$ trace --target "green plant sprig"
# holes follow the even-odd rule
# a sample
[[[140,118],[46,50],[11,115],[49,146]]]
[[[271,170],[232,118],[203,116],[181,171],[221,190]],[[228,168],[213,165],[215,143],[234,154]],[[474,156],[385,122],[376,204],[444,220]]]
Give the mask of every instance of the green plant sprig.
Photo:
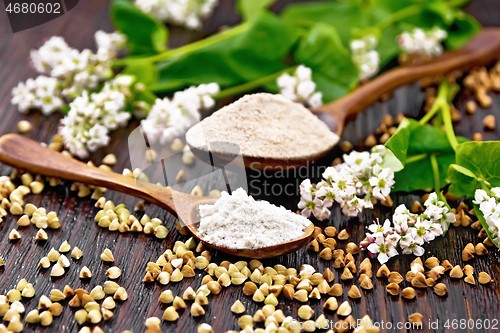
[[[313,78],[326,103],[342,97],[359,84],[359,71],[352,61],[349,49],[349,41],[373,33],[379,40],[379,51],[382,67],[400,52],[395,37],[403,31],[418,26],[428,30],[430,21],[444,29],[449,31],[450,37],[446,44],[451,48],[459,47],[481,29],[474,19],[455,8],[464,1],[449,1],[439,0],[432,6],[426,2],[417,2],[405,0],[396,4],[389,0],[312,2],[291,4],[278,16],[270,14],[267,10],[276,0],[238,0],[237,7],[244,19],[242,23],[203,39],[174,49],[167,49],[168,31],[162,23],[142,12],[129,0],[114,0],[111,5],[111,18],[116,29],[127,35],[131,54],[127,57],[116,60],[113,64],[115,68],[149,66],[156,66],[158,70],[157,81],[148,88],[157,93],[176,91],[191,85],[214,82],[218,83],[223,89],[220,96],[230,96],[229,94],[240,94],[262,87],[271,92],[278,92],[277,87],[272,81],[278,73],[286,71],[289,67],[303,64],[313,70]]]
[[[396,133],[386,144],[393,154],[389,154],[387,164],[392,167],[395,172],[395,190],[411,191],[428,189],[432,186],[442,201],[447,202],[441,192],[441,188],[449,184],[449,194],[459,198],[465,196],[473,198],[477,189],[483,189],[490,194],[492,187],[500,186],[500,169],[495,164],[500,158],[500,142],[471,142],[464,138],[455,135],[451,118],[450,104],[459,89],[458,85],[442,81],[439,86],[437,96],[430,110],[418,122],[407,118],[401,123]],[[478,206],[474,204],[476,214],[483,227],[494,244],[500,246],[493,241],[493,237],[484,218]],[[434,117],[435,121],[432,126],[428,124]],[[444,133],[441,128],[444,123]],[[394,162],[399,160],[399,165]],[[432,173],[427,172],[430,168]]]

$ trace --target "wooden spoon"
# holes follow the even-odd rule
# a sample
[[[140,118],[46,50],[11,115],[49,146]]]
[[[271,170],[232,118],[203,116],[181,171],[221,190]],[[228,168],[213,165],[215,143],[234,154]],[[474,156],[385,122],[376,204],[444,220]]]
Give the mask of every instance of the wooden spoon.
[[[304,235],[297,239],[273,246],[252,250],[241,250],[219,247],[206,242],[198,232],[199,221],[198,206],[202,204],[212,204],[218,199],[195,196],[183,193],[149,183],[143,183],[117,173],[103,170],[65,156],[48,148],[42,146],[37,142],[17,134],[8,134],[0,137],[0,162],[30,173],[104,187],[134,196],[155,204],[178,216],[194,236],[203,243],[213,248],[232,255],[258,259],[274,257],[295,251],[310,240],[315,226],[311,223],[304,231]]]
[[[448,52],[440,56],[419,64],[395,68],[362,85],[351,93],[335,101],[312,110],[321,120],[325,122],[332,131],[341,137],[347,117],[359,113],[374,103],[382,96],[393,91],[398,87],[414,83],[420,79],[449,73],[455,70],[468,70],[474,67],[486,65],[498,60],[500,56],[500,28],[486,28],[459,50],[452,52]],[[326,151],[323,153],[305,158],[287,159],[267,159],[243,156],[244,164],[246,168],[282,171],[289,168],[294,168],[307,165],[330,153]],[[235,160],[235,155],[223,154],[211,151],[211,158],[220,164],[228,163]],[[208,151],[193,146],[188,143],[192,151],[201,159],[206,159]]]

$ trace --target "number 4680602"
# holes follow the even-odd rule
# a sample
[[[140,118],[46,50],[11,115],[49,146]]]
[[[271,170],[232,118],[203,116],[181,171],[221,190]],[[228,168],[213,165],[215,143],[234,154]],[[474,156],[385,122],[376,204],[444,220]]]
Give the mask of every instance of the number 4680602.
[[[468,319],[451,319],[453,320],[448,319],[444,324],[444,328],[456,330],[459,329],[497,329],[499,328],[498,323],[499,323],[498,319],[478,319],[476,320],[472,319],[466,320]]]
[[[46,13],[50,14],[52,13],[57,14],[61,14],[61,4],[57,2],[55,3],[9,3],[6,8],[6,12],[18,14],[21,13],[25,14],[29,13],[33,14],[40,13],[38,14]]]

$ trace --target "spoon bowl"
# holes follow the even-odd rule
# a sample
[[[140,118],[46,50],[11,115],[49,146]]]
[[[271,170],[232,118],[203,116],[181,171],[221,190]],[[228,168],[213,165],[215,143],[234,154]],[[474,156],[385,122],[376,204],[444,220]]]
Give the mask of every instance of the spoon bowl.
[[[195,196],[159,186],[151,183],[142,183],[131,178],[95,167],[65,156],[53,150],[42,146],[37,142],[17,134],[8,134],[0,137],[0,162],[31,173],[93,185],[104,187],[134,196],[152,203],[177,215],[196,239],[217,250],[236,256],[258,259],[274,257],[295,251],[309,241],[312,237],[314,227],[312,223],[304,230],[304,234],[298,238],[278,245],[256,249],[231,249],[213,245],[205,241],[198,231],[200,221],[199,206],[205,204],[214,204],[217,199],[213,198]]]
[[[456,51],[446,53],[441,56],[409,66],[400,66],[388,71],[372,80],[360,86],[351,93],[335,101],[310,110],[328,126],[331,131],[341,137],[344,127],[347,118],[364,110],[385,95],[404,85],[412,84],[423,78],[450,73],[455,70],[467,70],[477,66],[483,66],[497,61],[500,56],[500,28],[485,28],[462,48]],[[278,171],[300,167],[314,162],[327,155],[329,150],[319,154],[290,159],[266,159],[243,155],[244,167],[252,169]],[[207,151],[194,146],[188,141],[187,143],[195,155],[202,159],[207,155]],[[232,158],[226,154],[211,150],[213,155],[222,160]]]
[[[235,155],[218,152],[213,150],[209,151],[204,147],[202,148],[190,145],[188,141],[190,149],[196,157],[203,161],[209,162],[213,162],[212,164],[220,167],[232,163],[236,166],[251,169],[275,171],[282,170],[286,170],[300,167],[317,160],[329,154],[329,150],[320,154],[303,157],[287,159],[273,159],[253,157],[242,155],[242,159],[236,159]],[[210,160],[206,157],[211,155]]]

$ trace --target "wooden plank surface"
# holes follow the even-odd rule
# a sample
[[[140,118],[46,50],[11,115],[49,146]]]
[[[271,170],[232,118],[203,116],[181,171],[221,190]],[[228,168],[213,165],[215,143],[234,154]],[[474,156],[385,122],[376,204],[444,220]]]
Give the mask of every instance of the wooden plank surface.
[[[33,238],[37,230],[33,226],[19,228],[22,238],[16,242],[9,242],[8,234],[16,225],[17,218],[9,214],[0,225],[0,256],[5,259],[7,265],[0,269],[0,294],[14,288],[21,278],[27,279],[36,288],[36,297],[22,300],[28,312],[36,307],[40,295],[49,295],[51,288],[62,288],[67,284],[74,288],[90,289],[106,281],[105,271],[109,267],[99,259],[100,252],[109,247],[115,255],[115,265],[121,268],[123,273],[117,282],[128,290],[129,299],[117,305],[112,320],[98,325],[106,332],[120,332],[127,329],[135,333],[145,331],[144,320],[151,316],[161,317],[166,306],[159,303],[157,299],[163,290],[170,289],[178,296],[190,285],[195,289],[200,285],[203,274],[199,273],[195,278],[162,287],[157,284],[145,284],[141,281],[148,261],[153,261],[177,240],[187,240],[174,229],[175,217],[151,204],[146,206],[147,215],[163,219],[171,232],[166,240],[160,241],[143,234],[122,234],[109,232],[96,226],[92,219],[97,211],[92,200],[78,198],[75,193],[69,191],[69,183],[65,182],[60,186],[48,188],[40,195],[27,195],[27,201],[51,211],[56,211],[63,227],[56,231],[49,231],[49,241],[36,243]],[[469,328],[446,329],[443,324],[448,320],[500,320],[499,252],[491,251],[487,256],[473,259],[470,263],[474,268],[476,280],[478,272],[485,271],[497,280],[487,286],[470,286],[462,280],[452,282],[447,276],[442,280],[449,288],[448,297],[437,297],[431,290],[418,290],[416,300],[408,301],[387,295],[385,289],[386,281],[374,278],[374,290],[361,292],[363,297],[358,301],[348,300],[353,306],[353,315],[357,320],[367,313],[376,322],[405,322],[410,313],[422,312],[426,324],[422,332],[494,332],[499,329]],[[43,40],[53,35],[63,35],[70,45],[79,48],[93,48],[93,32],[100,28],[111,32],[106,0],[85,0],[69,13],[58,19],[36,28],[14,34],[10,30],[5,12],[0,13],[0,134],[16,132],[16,123],[22,119],[29,119],[35,127],[27,136],[42,142],[49,142],[51,136],[56,133],[59,115],[43,116],[37,111],[23,116],[10,103],[10,90],[20,81],[36,75],[28,65],[29,50],[40,46]],[[253,314],[261,306],[242,294],[241,287],[231,286],[216,296],[210,296],[205,316],[194,319],[186,309],[176,323],[161,322],[163,331],[174,332],[196,332],[197,323],[209,322],[217,333],[237,329],[237,317],[228,309],[238,298],[246,305],[246,314]],[[361,147],[364,139],[373,132],[384,115],[402,113],[415,117],[421,116],[424,96],[417,86],[400,88],[389,101],[375,104],[347,125],[344,137]],[[427,246],[424,259],[433,255],[462,266],[461,253],[466,244],[479,242],[476,232],[460,227],[451,229],[446,236]],[[205,29],[200,32],[187,32],[179,28],[173,28],[170,46],[175,47],[214,32],[222,25],[233,25],[240,20],[234,12],[233,0],[222,0],[214,15],[205,22]],[[351,236],[350,241],[358,243],[364,238],[365,226],[376,218],[390,218],[392,209],[377,206],[376,210],[363,212],[358,218],[348,218],[342,215],[338,206],[333,210],[331,219],[319,226],[333,225],[339,229],[347,228]],[[55,279],[50,277],[50,270],[37,268],[38,261],[53,247],[57,248],[65,240],[83,250],[83,257],[77,261],[71,259],[71,265],[63,277]],[[257,195],[261,191],[272,184],[299,184],[304,174],[273,177],[266,175],[249,173],[256,180],[249,190],[260,197],[296,210],[298,195]],[[130,165],[127,144],[128,135],[138,124],[132,122],[128,129],[121,129],[113,133],[111,145],[91,155],[97,165],[107,153],[115,153],[119,160],[114,170],[118,172]],[[265,266],[279,264],[296,268],[305,263],[311,264],[321,272],[329,266],[335,273],[335,282],[339,282],[341,271],[333,270],[333,263],[319,259],[317,255],[302,249],[289,255],[264,261]],[[500,95],[493,95],[494,105],[488,110],[480,110],[473,116],[466,115],[456,127],[457,134],[471,138],[473,132],[484,132],[480,121],[487,114],[500,115]],[[466,9],[486,25],[499,25],[500,6],[496,0],[476,0]],[[74,310],[65,304],[62,316],[55,318],[51,326],[44,328],[34,325],[27,325],[24,331],[63,332],[76,332],[80,328],[73,319]],[[399,256],[389,262],[390,269],[405,273],[413,256]],[[133,208],[138,199],[109,191],[105,196],[117,203],[125,203],[129,209]],[[297,316],[298,303],[289,301],[279,296],[279,307],[287,315]],[[422,194],[394,194],[394,207],[401,203],[409,205]],[[89,281],[81,281],[77,275],[84,264],[94,273]],[[181,164],[178,159],[172,162],[175,169],[185,168],[188,177],[196,176],[193,170]],[[323,300],[309,303],[315,311],[315,317],[322,313]],[[213,261],[219,263],[223,260],[238,261],[219,253],[213,253]],[[499,140],[500,134],[498,130],[485,133],[485,139]],[[467,96],[459,95],[457,105],[462,112]],[[350,283],[342,283],[345,291],[339,302],[346,300]],[[427,322],[439,320],[439,328],[428,329]],[[9,175],[12,168],[0,166],[0,175]],[[308,169],[309,175],[317,180],[317,166]],[[288,1],[278,1],[272,10],[280,10]],[[381,331],[394,332],[414,331],[394,328]],[[215,183],[202,184],[206,193]],[[356,255],[356,264],[360,263],[366,254]],[[330,313],[325,316],[335,321],[340,317]],[[327,158],[332,159],[340,153],[335,151]],[[379,265],[373,259],[374,273]],[[356,276],[352,283],[360,286]],[[343,248],[347,242],[340,242],[339,248]]]

